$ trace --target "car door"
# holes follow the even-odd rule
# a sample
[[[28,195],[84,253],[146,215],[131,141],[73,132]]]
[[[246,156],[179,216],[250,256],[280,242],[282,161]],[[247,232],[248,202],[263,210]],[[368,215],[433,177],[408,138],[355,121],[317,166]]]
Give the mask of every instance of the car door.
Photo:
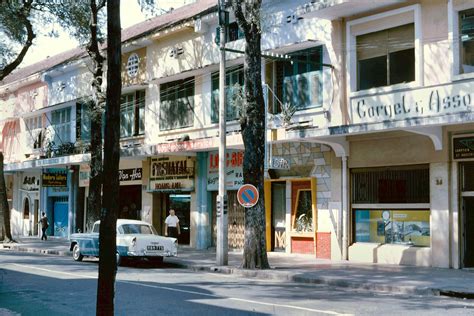
[[[100,225],[99,223],[95,223],[92,230],[91,234],[90,243],[90,255],[93,256],[99,256],[99,231]]]

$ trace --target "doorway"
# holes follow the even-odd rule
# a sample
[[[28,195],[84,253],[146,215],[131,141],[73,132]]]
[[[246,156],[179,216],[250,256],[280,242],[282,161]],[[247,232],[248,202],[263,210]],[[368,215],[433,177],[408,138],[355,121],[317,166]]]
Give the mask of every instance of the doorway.
[[[69,211],[68,202],[68,197],[64,198],[58,198],[54,201],[53,210],[53,214],[54,224],[53,231],[52,235],[62,237],[67,237],[68,231],[68,209]]]
[[[175,209],[175,215],[179,218],[180,234],[178,238],[178,244],[184,244],[188,245],[190,242],[190,214],[191,194],[169,194],[169,201],[170,209]]]
[[[39,221],[39,201],[40,200],[36,199],[34,201],[34,208],[33,225],[33,234],[34,236],[38,236],[38,224],[37,224]]]
[[[474,267],[474,197],[463,197],[462,202],[462,237],[463,267],[468,268]]]
[[[461,264],[463,268],[474,268],[474,162],[466,162],[461,165],[461,209],[462,213],[460,217],[461,221],[460,225],[461,241]]]
[[[271,222],[272,226],[271,231],[271,246],[273,251],[280,251],[284,252],[286,247],[286,182],[273,182],[271,185]]]

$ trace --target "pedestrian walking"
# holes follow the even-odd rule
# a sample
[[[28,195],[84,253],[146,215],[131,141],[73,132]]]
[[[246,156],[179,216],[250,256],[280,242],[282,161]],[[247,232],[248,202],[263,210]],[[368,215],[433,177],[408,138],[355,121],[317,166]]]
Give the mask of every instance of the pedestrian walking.
[[[175,210],[171,209],[170,208],[169,215],[165,221],[165,236],[176,238],[177,238],[180,233],[179,219],[175,214]]]
[[[47,240],[47,238],[46,231],[49,226],[49,222],[47,217],[45,213],[46,212],[42,212],[42,216],[39,222],[41,225],[42,233],[41,240]]]

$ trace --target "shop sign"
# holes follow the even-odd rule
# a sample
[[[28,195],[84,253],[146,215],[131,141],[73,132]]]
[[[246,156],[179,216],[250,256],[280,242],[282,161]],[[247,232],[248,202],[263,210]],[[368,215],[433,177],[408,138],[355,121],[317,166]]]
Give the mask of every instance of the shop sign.
[[[290,170],[290,166],[289,161],[282,157],[272,157],[269,162],[269,169],[289,170]]]
[[[466,136],[464,137],[457,137],[453,138],[453,159],[470,159],[474,158],[474,136]]]
[[[38,191],[40,187],[40,180],[39,176],[24,176],[23,179],[21,186],[22,191],[23,190],[30,191]]]
[[[467,112],[471,112],[474,105],[474,83],[471,81],[436,86],[427,88],[412,89],[402,92],[372,95],[352,98],[351,101],[352,119],[354,124],[369,123],[374,123],[386,121],[404,120],[414,118],[419,118]]]
[[[120,169],[119,172],[119,180],[120,182],[137,181],[141,181],[142,179],[142,168],[132,168],[130,169]]]
[[[226,153],[226,190],[238,190],[243,183],[243,151],[229,150]],[[208,167],[207,176],[207,191],[218,191],[219,173],[219,155],[217,151],[209,153]]]
[[[150,165],[150,179],[149,188],[151,191],[174,190],[194,190],[194,160],[190,157],[170,156],[166,157],[152,158]]]
[[[42,186],[45,187],[67,187],[67,172],[56,172],[52,173],[50,172],[46,172],[42,174]]]
[[[128,169],[119,169],[119,180],[121,185],[134,184],[142,184],[142,168],[130,168]],[[82,187],[89,186],[90,178],[90,165],[81,165],[79,171],[79,186]]]

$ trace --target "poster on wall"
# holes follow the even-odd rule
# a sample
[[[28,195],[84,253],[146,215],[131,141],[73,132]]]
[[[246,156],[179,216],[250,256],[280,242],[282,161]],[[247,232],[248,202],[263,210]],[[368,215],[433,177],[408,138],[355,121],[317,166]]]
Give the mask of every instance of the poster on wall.
[[[42,175],[42,186],[45,187],[67,187],[67,172],[44,172]]]
[[[226,190],[238,190],[243,184],[243,151],[231,150],[226,151]],[[219,158],[218,151],[209,153],[207,177],[207,191],[218,191],[219,173]]]
[[[179,190],[192,191],[194,188],[194,166],[195,162],[192,157],[174,156],[164,157],[152,158],[150,162],[150,175],[149,190],[154,191],[163,191],[170,190],[181,191]]]

